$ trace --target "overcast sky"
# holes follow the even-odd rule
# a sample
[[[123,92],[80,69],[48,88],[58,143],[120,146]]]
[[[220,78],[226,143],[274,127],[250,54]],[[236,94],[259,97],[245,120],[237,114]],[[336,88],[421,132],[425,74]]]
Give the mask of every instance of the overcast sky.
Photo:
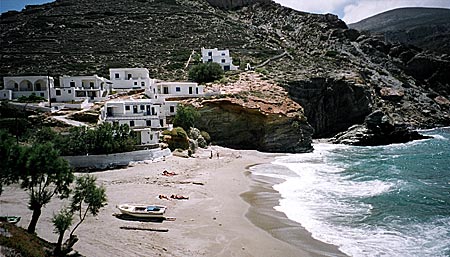
[[[274,1],[297,10],[316,13],[332,13],[336,14],[347,23],[352,23],[385,11],[401,7],[437,7],[450,8],[450,0],[274,0]],[[4,12],[10,10],[19,10],[23,9],[25,5],[32,4],[39,4],[53,1],[49,0],[0,0],[0,12]]]

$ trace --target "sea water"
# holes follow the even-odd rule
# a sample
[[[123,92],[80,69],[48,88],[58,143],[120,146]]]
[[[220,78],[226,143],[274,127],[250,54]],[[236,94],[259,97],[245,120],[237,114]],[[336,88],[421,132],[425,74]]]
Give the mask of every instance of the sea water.
[[[286,214],[288,218],[297,222],[311,232],[314,238],[338,246],[341,251],[351,256],[450,256],[450,127],[420,132],[434,138],[402,144],[372,147],[362,147],[317,143],[313,153],[289,155],[277,158],[272,164],[252,167],[252,174],[284,179],[282,183],[273,186],[281,195],[281,200],[275,209]],[[280,165],[287,168],[280,170]]]

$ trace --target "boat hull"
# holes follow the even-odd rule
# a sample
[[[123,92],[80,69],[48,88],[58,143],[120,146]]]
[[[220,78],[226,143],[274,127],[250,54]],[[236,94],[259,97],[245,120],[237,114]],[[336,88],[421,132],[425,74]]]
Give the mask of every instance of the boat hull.
[[[163,218],[166,210],[166,206],[154,205],[141,205],[121,204],[123,205],[118,205],[117,207],[122,214],[141,218]]]

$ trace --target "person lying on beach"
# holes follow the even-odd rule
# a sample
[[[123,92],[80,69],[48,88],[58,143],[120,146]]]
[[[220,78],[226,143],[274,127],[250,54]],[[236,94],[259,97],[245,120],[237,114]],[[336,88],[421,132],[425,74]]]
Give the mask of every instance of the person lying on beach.
[[[162,174],[162,175],[167,176],[173,176],[178,175],[174,172],[169,172],[166,170],[164,170]]]
[[[180,195],[176,194],[178,195],[171,195],[170,198],[180,200],[189,199],[189,197],[184,196]]]
[[[160,194],[159,197],[159,199],[164,199],[169,200],[169,198],[165,195]]]

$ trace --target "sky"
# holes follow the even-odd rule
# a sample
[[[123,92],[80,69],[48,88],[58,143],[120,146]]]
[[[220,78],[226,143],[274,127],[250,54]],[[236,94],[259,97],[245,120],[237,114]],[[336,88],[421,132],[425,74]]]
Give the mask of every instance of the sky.
[[[433,7],[450,8],[450,0],[273,0],[276,2],[294,9],[307,12],[318,13],[332,13],[336,14],[348,24],[352,23],[385,11],[402,7]],[[46,3],[53,1],[49,0],[0,0],[0,12],[2,13],[11,10],[22,10],[25,5]]]

